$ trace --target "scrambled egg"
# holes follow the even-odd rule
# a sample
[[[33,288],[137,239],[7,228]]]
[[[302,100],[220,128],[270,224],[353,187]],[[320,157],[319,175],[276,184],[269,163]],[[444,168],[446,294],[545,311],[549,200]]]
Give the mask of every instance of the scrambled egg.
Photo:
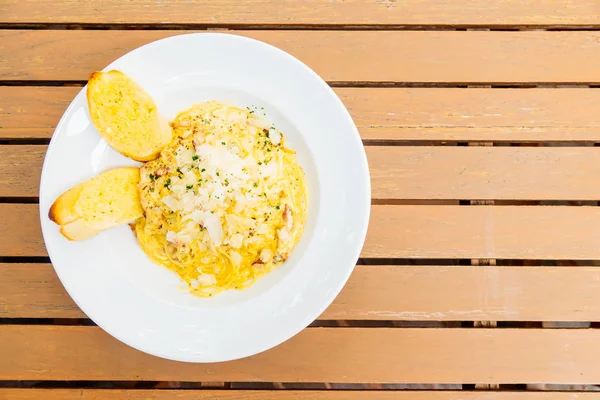
[[[227,289],[241,289],[249,286],[258,278],[284,262],[300,239],[306,222],[307,192],[304,172],[297,162],[295,152],[286,148],[283,134],[260,115],[260,110],[244,110],[228,105],[210,101],[193,107],[179,114],[171,124],[174,130],[174,141],[160,153],[159,158],[144,165],[141,170],[140,195],[145,217],[138,220],[135,227],[137,238],[143,250],[155,261],[177,272],[193,294],[206,298]]]

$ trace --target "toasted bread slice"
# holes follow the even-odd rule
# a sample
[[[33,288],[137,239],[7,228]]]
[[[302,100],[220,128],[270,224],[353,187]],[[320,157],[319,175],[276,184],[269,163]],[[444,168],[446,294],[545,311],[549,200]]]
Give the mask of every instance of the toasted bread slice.
[[[87,90],[87,97],[91,119],[100,134],[107,142],[113,148],[124,155],[138,161],[148,161],[157,157],[160,152],[172,140],[172,129],[166,120],[161,117],[151,96],[140,86],[128,76],[118,70],[112,70],[108,72],[94,72],[89,79]]]
[[[61,233],[70,240],[84,240],[94,236],[98,233],[109,228],[133,221],[142,216],[143,212],[140,202],[138,187],[140,176],[139,168],[134,167],[124,167],[109,170],[75,186],[61,195],[50,208],[49,219],[61,226]]]

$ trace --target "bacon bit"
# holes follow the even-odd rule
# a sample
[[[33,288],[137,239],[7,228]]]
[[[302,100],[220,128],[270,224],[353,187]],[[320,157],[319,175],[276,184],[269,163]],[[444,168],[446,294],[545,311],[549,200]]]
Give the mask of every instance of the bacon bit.
[[[202,142],[198,139],[193,139],[192,142],[194,149],[195,150],[197,150],[200,145],[202,145]]]
[[[286,224],[286,229],[287,231],[291,231],[293,224],[292,211],[287,204],[284,207],[283,215],[283,219]]]

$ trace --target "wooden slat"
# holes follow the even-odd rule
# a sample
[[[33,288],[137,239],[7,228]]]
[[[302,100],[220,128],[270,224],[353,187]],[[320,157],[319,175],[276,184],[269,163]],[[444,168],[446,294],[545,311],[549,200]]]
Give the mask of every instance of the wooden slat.
[[[600,115],[597,111],[600,103],[600,91],[593,89],[479,89],[446,88],[336,88],[335,90],[351,113],[363,139],[372,141],[386,140],[495,141],[600,141]],[[0,87],[0,138],[12,139],[49,138],[65,109],[80,89],[76,87]]]
[[[90,380],[231,381],[377,383],[401,382],[422,383],[522,383],[593,384],[600,381],[600,371],[598,367],[600,330],[558,329],[492,329],[346,328],[309,328],[276,348],[249,358],[226,363],[208,364],[179,363],[153,357],[124,345],[97,327],[81,326],[18,326],[0,325],[0,346],[3,355],[0,359],[0,380]],[[485,369],[481,365],[481,360],[485,360]]]
[[[259,39],[281,48],[302,60],[328,81],[375,82],[412,82],[491,83],[514,82],[518,83],[537,82],[600,82],[600,32],[557,32],[405,31],[236,31],[237,34]],[[0,80],[87,80],[93,70],[103,68],[118,57],[139,46],[154,40],[182,33],[174,31],[91,31],[69,30],[58,31],[4,30],[0,32],[0,52],[5,57],[0,66]]]
[[[0,204],[0,231],[0,256],[48,256],[44,244],[39,220],[38,205],[34,204]]]
[[[0,87],[0,139],[5,138],[13,139],[50,138],[64,111],[81,88],[77,87]]]
[[[337,320],[354,319],[442,320],[454,321],[465,320],[525,321],[600,321],[600,269],[593,267],[507,267],[487,268],[467,266],[357,266],[347,286],[320,318]]]
[[[545,207],[515,206],[373,206],[370,229],[362,255],[364,257],[437,258],[529,259],[600,259],[600,247],[597,239],[600,235],[600,207],[563,207],[559,206]]]
[[[600,321],[600,270],[596,267],[509,267],[483,268],[467,266],[357,266],[345,288],[320,318],[327,320],[404,320],[433,321],[486,320],[505,321]],[[63,288],[50,264],[0,264],[0,318],[86,318],[85,314],[78,308]]]
[[[600,147],[580,147],[576,148],[558,147],[537,148],[530,147],[401,147],[367,147],[372,184],[373,198],[394,199],[438,199],[519,200],[595,200],[600,198],[600,185],[594,185],[600,165]]]
[[[600,91],[593,89],[522,89],[400,88],[387,89],[341,88],[335,90],[349,110],[364,139],[371,140],[431,140],[464,141],[589,141],[600,140],[600,114],[597,109],[600,102]]]
[[[451,258],[518,259],[560,259],[583,260],[600,259],[600,247],[597,242],[600,235],[600,207],[537,206],[445,206],[373,205],[371,213],[370,228],[361,256],[369,258]],[[0,204],[0,256],[47,256],[39,227],[37,205],[13,204]]]
[[[5,170],[0,176],[0,197],[33,197],[38,196],[41,170],[47,146],[26,145],[22,146],[5,145],[0,147],[0,170]]]
[[[104,389],[0,389],[0,398],[16,400],[36,400],[40,399],[49,400],[120,400],[124,399],[137,400],[195,400],[199,399],[214,400],[300,400],[308,399],[315,400],[369,400],[373,399],[384,400],[527,400],[531,399],[550,400],[596,400],[600,397],[600,393],[568,392],[528,392],[442,391],[379,391],[375,390],[363,391],[346,391],[340,390],[320,391],[304,390],[300,391],[290,390],[278,390],[274,391],[266,390],[253,391],[245,390],[149,390],[138,389],[132,390]]]
[[[373,199],[432,200],[479,199],[500,200],[595,200],[600,198],[600,185],[595,184],[600,166],[600,147],[443,147],[439,146],[425,147],[380,147],[370,146],[366,148],[369,163],[372,185],[372,195]],[[32,146],[0,145],[0,169],[3,173],[0,177],[0,197],[33,197],[38,195],[40,176],[46,146]]]
[[[468,25],[583,25],[600,24],[600,9],[594,0],[556,0],[540,2],[525,2],[517,0],[507,0],[491,5],[486,0],[473,0],[446,2],[441,0],[425,1],[413,0],[372,2],[367,0],[344,1],[310,0],[299,2],[291,0],[253,0],[242,3],[234,0],[223,0],[217,1],[203,0],[195,1],[177,0],[164,3],[147,0],[134,0],[123,3],[118,0],[99,0],[80,2],[73,0],[4,0],[0,6],[0,22],[17,23],[88,23],[92,24],[107,23],[144,24],[156,23],[187,24],[283,24],[304,25],[308,24],[329,25]]]

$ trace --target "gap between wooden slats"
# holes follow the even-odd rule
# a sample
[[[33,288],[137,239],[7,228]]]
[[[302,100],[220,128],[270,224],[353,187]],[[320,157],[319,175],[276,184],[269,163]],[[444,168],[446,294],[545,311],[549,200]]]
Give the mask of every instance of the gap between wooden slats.
[[[598,369],[600,330],[570,329],[470,329],[316,328],[304,330],[293,338],[266,352],[244,359],[226,363],[208,364],[179,363],[157,358],[138,351],[116,340],[97,327],[61,326],[16,326],[0,325],[0,345],[3,356],[0,360],[0,380],[134,380],[231,381],[375,383],[400,382],[423,383],[525,383],[592,384],[600,381],[600,373]],[[480,367],[485,360],[485,368]]]
[[[541,206],[537,207],[513,206],[397,206],[373,205],[369,229],[361,257],[372,258],[423,258],[462,259],[481,258],[555,260],[591,260],[600,259],[600,247],[597,242],[600,235],[600,207]],[[0,204],[0,256],[47,256],[39,226],[38,206],[33,204]]]
[[[504,141],[526,142],[547,141],[600,141],[600,115],[597,111],[600,100],[600,89],[476,89],[450,88],[336,88],[335,91],[349,110],[364,140],[375,142],[380,141]],[[0,139],[35,139],[50,138],[58,121],[68,105],[81,88],[77,87],[0,87]]]
[[[600,272],[597,267],[501,267],[491,268],[468,266],[357,266],[347,284],[334,302],[319,318],[323,320],[382,320],[429,321],[600,321],[600,310],[596,305],[600,303]],[[12,264],[0,264],[0,318],[86,318],[85,314],[78,308],[66,292],[50,264]]]
[[[497,392],[453,391],[379,391],[375,390],[361,391],[341,391],[287,390],[283,391],[259,390],[254,391],[242,390],[229,391],[217,390],[152,390],[136,389],[132,390],[98,389],[0,389],[0,398],[16,400],[36,400],[40,399],[49,400],[120,400],[124,399],[137,400],[196,400],[200,398],[207,400],[299,400],[303,399],[320,400],[370,400],[374,399],[383,400],[531,400],[535,399],[544,400],[596,400],[600,397],[599,393],[569,392],[511,392],[507,391]]]
[[[236,31],[237,34],[265,41],[290,53],[304,62],[326,80],[332,82],[436,82],[459,83],[600,83],[600,32],[553,32],[547,31],[513,32],[459,31],[373,31]],[[158,31],[14,30],[0,30],[0,52],[5,56],[0,68],[0,80],[87,80],[93,70],[101,69],[123,54],[151,41],[181,33],[172,31]]]
[[[600,166],[600,147],[546,147],[542,148],[524,147],[439,147],[368,146],[366,150],[370,168],[373,199],[429,200],[487,199],[492,200],[600,200],[600,185],[595,184]],[[0,145],[0,197],[33,197],[38,196],[41,168],[47,147],[32,145]]]
[[[486,0],[471,0],[456,2],[437,0],[424,2],[419,0],[387,1],[374,2],[366,0],[357,0],[349,2],[340,2],[325,0],[284,1],[272,0],[252,0],[241,3],[235,0],[202,0],[196,1],[176,0],[163,3],[147,0],[135,0],[124,3],[117,0],[90,0],[83,2],[75,2],[71,0],[4,0],[0,8],[0,23],[74,23],[181,24],[200,24],[215,25],[222,24],[333,25],[481,25],[520,25],[583,26],[600,24],[600,11],[595,0],[560,1],[556,0],[528,3],[517,0],[506,0],[491,7]]]

